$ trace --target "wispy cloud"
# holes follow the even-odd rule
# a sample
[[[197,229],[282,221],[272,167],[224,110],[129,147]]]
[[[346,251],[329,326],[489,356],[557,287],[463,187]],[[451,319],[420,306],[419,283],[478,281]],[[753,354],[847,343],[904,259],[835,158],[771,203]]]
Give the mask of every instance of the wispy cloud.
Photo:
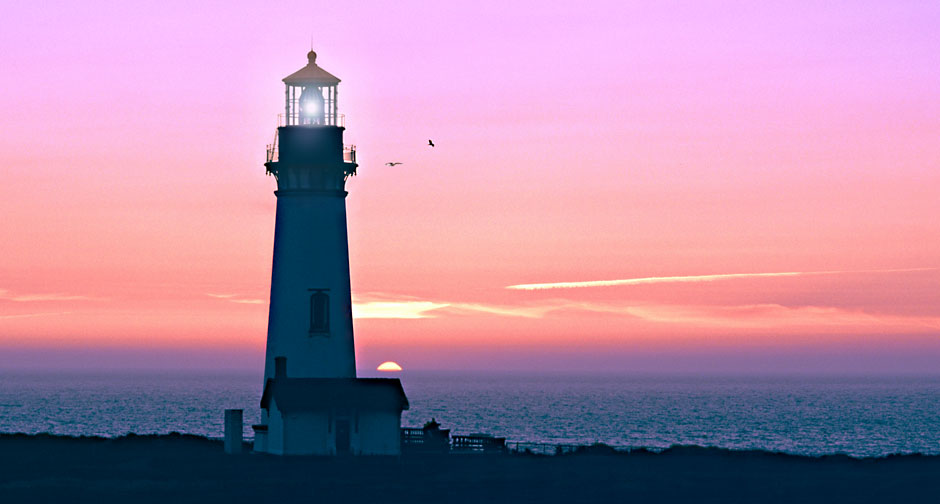
[[[241,295],[236,293],[205,293],[205,295],[214,298],[219,299],[238,304],[265,304],[266,300],[262,299],[241,297]]]
[[[354,318],[361,319],[417,319],[433,317],[432,311],[451,306],[447,303],[442,303],[427,301],[404,300],[406,301],[371,301],[354,303],[352,310]]]
[[[459,315],[468,315],[481,313],[486,314],[509,317],[534,318],[541,318],[552,311],[563,308],[567,306],[555,303],[539,305],[534,306],[530,305],[519,306],[501,305],[495,305],[479,303],[450,303],[446,308],[441,311]]]
[[[872,313],[861,310],[855,310],[826,306],[786,306],[778,304],[754,304],[748,305],[705,306],[687,305],[659,305],[620,307],[594,307],[600,311],[622,312],[650,322],[714,327],[746,329],[801,327],[850,327],[870,329],[893,327],[940,329],[940,317],[930,317]]]
[[[9,315],[0,315],[0,320],[10,319],[27,318],[33,318],[51,316],[55,316],[66,315],[74,312],[65,311],[67,312],[56,312],[34,313],[23,314]]]
[[[934,271],[938,268],[914,268],[910,269],[897,269],[842,271],[792,272],[750,273],[719,274],[707,275],[648,277],[622,279],[585,281],[523,284],[506,286],[505,289],[516,290],[541,290],[623,286],[668,283],[709,282],[738,279],[757,278],[790,277],[824,275],[859,274],[869,274],[926,271]]]
[[[487,316],[541,319],[558,312],[577,313],[588,316],[593,313],[660,324],[733,329],[752,329],[818,327],[839,327],[871,330],[881,328],[940,329],[940,317],[873,313],[869,311],[828,306],[789,306],[773,303],[717,305],[701,305],[618,302],[606,303],[573,301],[564,299],[551,299],[516,305],[421,300],[412,298],[396,300],[390,297],[378,301],[370,300],[353,303],[353,316],[358,319],[419,319],[461,316]]]
[[[477,314],[485,314],[508,317],[541,318],[547,313],[558,308],[557,304],[548,305],[544,303],[536,306],[520,306],[428,300],[410,296],[379,293],[370,293],[354,296],[353,311],[353,317],[359,319],[416,319],[435,318],[445,316],[467,316]]]
[[[0,300],[5,300],[17,302],[37,302],[60,301],[73,301],[77,300],[86,301],[99,301],[105,299],[79,295],[56,293],[30,294],[16,294],[4,289],[0,289]]]

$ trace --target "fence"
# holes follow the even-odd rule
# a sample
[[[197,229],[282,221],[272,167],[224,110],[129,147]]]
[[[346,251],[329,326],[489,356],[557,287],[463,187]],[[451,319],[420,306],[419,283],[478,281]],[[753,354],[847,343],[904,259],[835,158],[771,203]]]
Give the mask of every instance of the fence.
[[[447,453],[450,449],[450,430],[444,429],[401,428],[401,448],[403,453]]]
[[[640,448],[636,446],[614,445],[609,445],[601,443],[589,444],[563,444],[520,442],[511,442],[507,444],[507,448],[510,453],[549,455],[561,455],[573,453],[593,453],[597,454],[621,452],[628,452]],[[661,449],[642,448],[649,451],[661,451]]]
[[[480,453],[485,454],[506,452],[506,439],[494,437],[489,435],[457,435],[453,436],[452,451],[456,453]]]

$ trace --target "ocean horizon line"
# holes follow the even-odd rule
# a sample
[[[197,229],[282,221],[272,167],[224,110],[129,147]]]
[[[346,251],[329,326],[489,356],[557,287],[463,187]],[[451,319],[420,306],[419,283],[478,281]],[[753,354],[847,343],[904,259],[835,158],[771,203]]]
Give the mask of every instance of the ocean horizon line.
[[[734,370],[721,371],[711,370],[666,370],[660,371],[638,370],[599,370],[569,369],[552,370],[463,368],[457,369],[428,368],[410,369],[393,372],[384,372],[369,368],[357,369],[357,377],[374,377],[403,378],[409,376],[455,376],[478,375],[493,378],[504,376],[585,377],[684,377],[743,378],[754,377],[777,378],[916,378],[940,378],[940,371],[892,371],[876,370],[868,372],[835,370],[826,372],[817,370],[768,371]],[[34,368],[20,367],[6,368],[0,367],[0,377],[7,375],[27,376],[32,375],[53,376],[70,375],[96,376],[117,375],[161,375],[216,376],[234,375],[263,377],[262,369],[236,368],[212,368],[200,369],[188,367],[164,367],[144,368],[134,367],[94,368],[86,367]]]

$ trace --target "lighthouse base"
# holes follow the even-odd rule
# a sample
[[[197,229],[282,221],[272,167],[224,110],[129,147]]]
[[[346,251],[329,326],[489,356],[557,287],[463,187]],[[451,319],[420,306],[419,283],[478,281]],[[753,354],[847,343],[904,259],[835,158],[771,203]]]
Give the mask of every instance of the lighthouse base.
[[[399,379],[317,378],[296,378],[276,377],[267,381],[261,403],[267,424],[255,426],[255,451],[279,455],[399,455],[401,451],[400,432],[401,412],[409,407]]]

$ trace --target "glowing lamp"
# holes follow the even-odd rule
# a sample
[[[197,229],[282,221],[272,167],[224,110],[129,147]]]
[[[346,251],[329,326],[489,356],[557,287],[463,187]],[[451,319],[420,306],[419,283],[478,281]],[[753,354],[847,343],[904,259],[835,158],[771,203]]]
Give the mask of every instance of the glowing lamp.
[[[323,106],[324,102],[322,92],[320,87],[309,86],[303,89],[300,99],[301,105],[301,112],[304,117],[319,123],[322,118]]]

